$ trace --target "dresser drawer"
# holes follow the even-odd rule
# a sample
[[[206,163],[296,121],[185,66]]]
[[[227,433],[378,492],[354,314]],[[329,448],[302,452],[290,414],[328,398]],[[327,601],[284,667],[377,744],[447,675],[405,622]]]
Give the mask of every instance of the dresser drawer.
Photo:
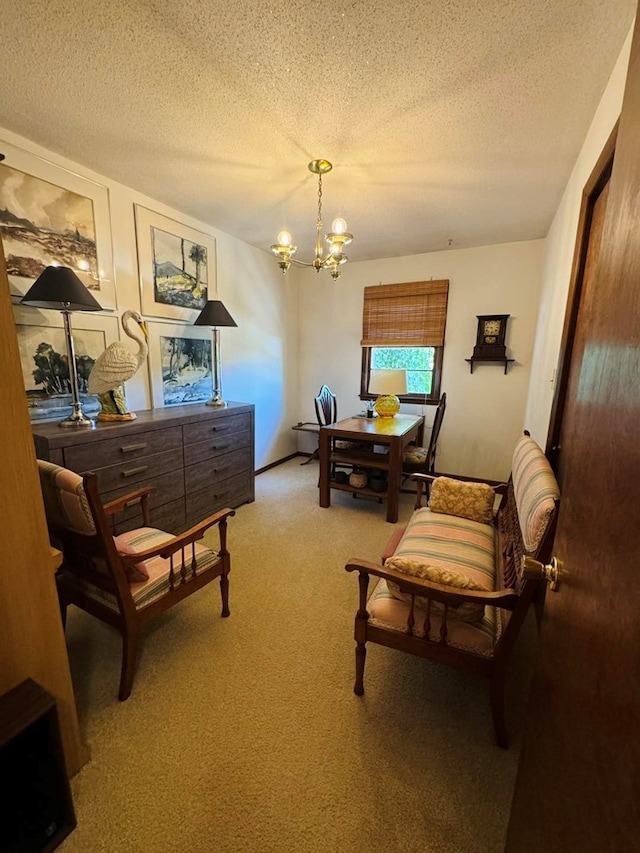
[[[194,444],[209,439],[213,436],[218,437],[227,436],[231,434],[246,431],[250,434],[251,430],[251,416],[248,414],[237,414],[223,417],[219,417],[204,421],[188,424],[183,427],[184,445]]]
[[[186,529],[185,509],[184,498],[180,498],[151,510],[151,526],[176,535]],[[141,509],[139,504],[134,508],[117,515],[117,522],[114,529],[115,535],[144,526]]]
[[[143,484],[133,484],[127,483],[116,489],[106,492],[101,492],[101,500],[106,503],[134,491],[144,486],[154,487],[155,491],[150,494],[148,498],[149,505],[152,512],[158,507],[179,498],[184,497],[185,491],[182,471],[173,471],[163,475],[146,479]],[[125,517],[139,511],[139,502],[135,502],[131,507],[127,507],[118,517]]]
[[[102,495],[118,488],[120,494],[132,491],[142,483],[149,484],[151,479],[173,471],[175,479],[183,480],[182,473],[183,462],[181,449],[176,449],[135,460],[131,460],[117,465],[96,469],[99,489]]]
[[[202,462],[185,468],[185,489],[187,494],[193,491],[197,491],[248,469],[250,462],[249,453],[245,450],[241,449]]]
[[[184,461],[186,466],[201,462],[251,445],[251,432],[248,428],[232,434],[215,434],[204,441],[184,446]]]
[[[227,507],[233,508],[253,499],[252,478],[252,473],[248,470],[236,476],[216,483],[205,489],[188,493],[186,497],[187,523],[189,527],[197,523],[218,510]]]
[[[180,426],[171,428],[149,431],[135,435],[124,435],[99,441],[65,448],[64,453],[65,466],[79,473],[127,462],[173,449],[181,453],[182,441],[182,431]]]

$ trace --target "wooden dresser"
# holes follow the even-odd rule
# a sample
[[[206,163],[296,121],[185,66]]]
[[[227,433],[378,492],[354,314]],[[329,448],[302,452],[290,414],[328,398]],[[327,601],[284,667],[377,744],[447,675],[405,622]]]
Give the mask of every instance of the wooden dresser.
[[[254,405],[229,402],[226,408],[218,409],[200,405],[179,406],[137,413],[136,421],[121,423],[97,423],[96,428],[77,430],[60,428],[56,422],[32,424],[37,457],[81,473],[92,471],[97,474],[101,496],[105,502],[149,484],[157,489],[150,497],[152,525],[174,533],[179,533],[224,506],[235,507],[254,500]],[[117,533],[142,525],[140,506],[136,504],[122,514],[116,529]]]

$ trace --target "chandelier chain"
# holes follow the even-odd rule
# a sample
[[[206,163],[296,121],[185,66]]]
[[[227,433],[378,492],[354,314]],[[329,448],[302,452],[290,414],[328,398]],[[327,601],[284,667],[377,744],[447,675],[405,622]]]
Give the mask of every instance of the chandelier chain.
[[[322,175],[320,173],[318,183],[318,207],[317,226],[318,230],[322,228]]]

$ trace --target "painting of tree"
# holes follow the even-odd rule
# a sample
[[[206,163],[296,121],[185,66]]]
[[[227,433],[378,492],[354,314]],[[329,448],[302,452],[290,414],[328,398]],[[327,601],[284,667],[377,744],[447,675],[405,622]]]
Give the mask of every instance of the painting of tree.
[[[154,298],[156,302],[181,307],[201,310],[207,300],[208,260],[206,247],[158,228],[151,227]]]
[[[161,356],[163,401],[165,406],[194,402],[207,401],[213,395],[212,374],[212,344],[211,340],[173,336],[160,336],[160,348]]]
[[[65,335],[63,328],[27,324],[17,322],[16,329],[22,371],[30,417],[34,420],[56,417],[60,419],[67,414],[65,407],[71,407],[71,382]],[[90,413],[99,409],[99,402],[95,396],[87,393],[89,375],[97,358],[106,348],[106,335],[102,330],[74,330],[74,344],[79,393],[85,409]]]

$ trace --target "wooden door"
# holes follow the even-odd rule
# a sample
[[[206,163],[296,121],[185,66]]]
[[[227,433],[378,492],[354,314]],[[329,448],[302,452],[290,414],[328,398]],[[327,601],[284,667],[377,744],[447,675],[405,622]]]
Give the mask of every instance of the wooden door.
[[[640,29],[637,22],[598,258],[584,280],[564,412],[561,455],[562,499],[554,553],[564,563],[558,592],[547,592],[538,662],[532,690],[506,845],[507,853],[568,853],[590,851],[623,853],[638,849],[640,828],[640,264]]]
[[[68,773],[73,776],[89,758],[81,739],[54,576],[54,569],[46,524],[26,399],[2,245],[0,240],[0,371],[2,395],[2,413],[0,417],[0,514],[2,550],[0,554],[0,695],[31,677],[56,699]]]

